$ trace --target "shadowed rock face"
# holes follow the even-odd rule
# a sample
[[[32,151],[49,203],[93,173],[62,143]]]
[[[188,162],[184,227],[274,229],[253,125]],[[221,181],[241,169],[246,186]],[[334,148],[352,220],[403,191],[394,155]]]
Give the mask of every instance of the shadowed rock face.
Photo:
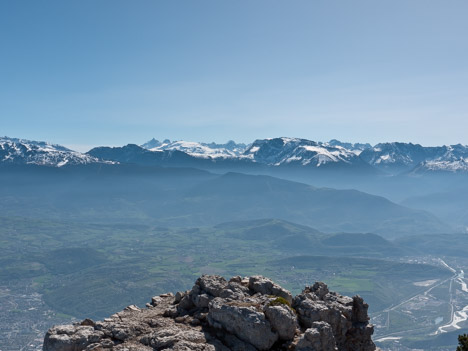
[[[143,310],[133,305],[99,322],[94,322],[88,319],[74,325],[55,326],[48,331],[45,337],[43,351],[115,350],[128,351],[160,350],[239,351],[272,350],[323,351],[371,351],[376,349],[371,339],[374,327],[368,323],[367,304],[358,296],[351,298],[329,291],[325,283],[317,283],[304,289],[302,293],[293,298],[290,292],[265,277],[256,276],[246,278],[234,277],[228,281],[222,277],[205,275],[199,278],[190,291],[154,296]]]

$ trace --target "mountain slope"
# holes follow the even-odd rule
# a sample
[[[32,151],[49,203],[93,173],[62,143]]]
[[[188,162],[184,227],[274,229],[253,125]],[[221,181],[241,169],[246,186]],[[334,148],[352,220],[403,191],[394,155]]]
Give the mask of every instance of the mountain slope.
[[[393,142],[395,143],[384,143],[378,144],[371,148],[365,149],[360,155],[363,160],[375,167],[394,174],[413,170],[413,173],[426,173],[443,171],[450,172],[468,171],[468,147],[460,144],[448,146],[430,147],[424,147],[418,144]]]
[[[266,164],[272,166],[284,166],[288,165],[292,166],[296,165],[311,167],[320,167],[325,168],[331,165],[339,165],[345,167],[355,167],[359,166],[364,167],[368,166],[356,155],[356,153],[338,145],[325,144],[303,139],[282,137],[280,138],[257,140],[247,148],[243,155],[251,159],[256,162]]]
[[[167,139],[160,143],[157,139],[153,139],[140,146],[146,149],[153,151],[168,151],[175,150],[184,152],[191,156],[203,158],[225,158],[238,157],[246,150],[246,144],[238,144],[233,141],[230,141],[225,144],[207,143],[184,141],[171,141]]]
[[[362,160],[358,155],[360,151],[347,149],[339,145],[334,145],[327,143],[318,143],[304,139],[284,138],[257,140],[249,146],[232,142],[225,144],[208,144],[180,141],[176,142],[151,140],[142,147],[131,145],[118,148],[102,147],[92,149],[86,154],[112,161],[145,165],[180,166],[189,166],[207,169],[222,169],[227,171],[262,170],[266,173],[282,169],[304,169],[309,172],[315,170],[331,170],[356,171],[374,174],[374,169]]]
[[[429,157],[430,153],[428,149],[418,144],[393,142],[395,143],[381,143],[365,150],[360,154],[361,158],[370,164],[376,167],[392,173],[398,173],[412,168]]]
[[[384,198],[352,190],[339,190],[327,188],[315,188],[304,184],[267,176],[258,176],[230,173],[220,176],[199,171],[179,168],[151,168],[126,165],[109,165],[105,167],[96,167],[80,172],[70,170],[52,169],[45,173],[34,170],[26,171],[7,169],[0,173],[0,210],[6,215],[29,215],[33,217],[55,218],[104,223],[140,223],[144,221],[154,224],[172,226],[190,226],[213,225],[223,222],[267,218],[276,218],[311,226],[321,231],[332,232],[372,232],[390,237],[411,234],[438,233],[451,231],[449,227],[427,212],[414,210],[395,204]]]
[[[293,254],[342,256],[385,257],[406,255],[409,253],[407,249],[399,246],[375,234],[365,233],[348,233],[326,234],[308,226],[301,225],[287,221],[276,219],[258,219],[254,220],[227,222],[214,226],[213,229],[225,236],[227,240],[234,239],[241,240],[247,243],[259,242],[276,249]]]
[[[285,138],[260,139],[249,145],[230,141],[225,144],[165,140],[161,142],[154,138],[140,146],[131,144],[121,147],[97,147],[84,154],[74,151],[62,146],[41,142],[4,137],[0,141],[0,165],[31,164],[56,167],[79,165],[111,163],[124,163],[148,166],[183,167],[194,167],[204,169],[215,169],[219,171],[227,171],[285,175],[303,172],[310,175],[331,172],[338,177],[353,175],[379,175],[382,171],[394,175],[404,173],[411,175],[429,175],[439,173],[468,173],[468,147],[460,144],[456,145],[435,147],[424,147],[418,144],[406,143],[382,143],[372,147],[368,144],[343,143],[335,139],[325,143],[296,138]]]
[[[460,144],[455,145],[447,146],[442,147],[441,154],[428,160],[426,160],[417,166],[412,172],[413,174],[450,172],[451,173],[461,173],[468,172],[468,147]]]
[[[373,232],[389,237],[403,235],[415,232],[438,232],[451,231],[448,227],[434,216],[426,212],[413,210],[393,203],[387,199],[353,190],[340,190],[325,188],[315,188],[304,184],[282,180],[266,176],[251,176],[240,174],[228,173],[187,191],[177,205],[180,211],[188,216],[203,221],[227,221],[231,218],[242,219],[250,219],[274,217],[307,225],[322,231]]]
[[[441,159],[426,161],[417,166],[412,172],[414,174],[420,174],[425,173],[425,174],[433,172],[440,172],[461,173],[468,172],[468,158],[461,158],[457,160],[445,160]]]
[[[62,146],[48,143],[28,140],[4,137],[0,137],[0,163],[5,164],[9,164],[20,165],[29,164],[45,166],[60,167],[67,165],[81,165],[97,163],[113,163],[108,161],[104,162],[95,157],[74,151]]]
[[[197,156],[181,151],[176,148],[164,150],[157,147],[151,150],[132,144],[121,147],[100,147],[94,148],[87,152],[87,155],[110,161],[147,166],[182,167],[193,167],[203,169],[223,169],[227,168],[228,170],[237,169],[241,170],[245,167],[257,169],[257,165],[245,158],[231,157],[224,157],[219,155],[216,157],[207,154],[202,157]]]
[[[419,196],[410,197],[401,202],[402,205],[420,209],[434,213],[438,215],[438,217],[456,227],[459,232],[468,232],[468,206],[467,202],[468,194],[468,189],[465,184],[465,187],[460,187],[453,190],[443,191],[445,190],[439,188],[437,193],[431,193]]]

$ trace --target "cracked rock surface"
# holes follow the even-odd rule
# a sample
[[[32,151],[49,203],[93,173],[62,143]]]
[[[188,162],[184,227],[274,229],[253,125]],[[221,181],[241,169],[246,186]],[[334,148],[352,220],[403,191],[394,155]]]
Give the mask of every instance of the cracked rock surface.
[[[371,351],[377,349],[372,341],[373,326],[369,324],[368,305],[358,296],[351,298],[329,291],[325,283],[317,283],[304,289],[301,294],[293,297],[291,293],[269,279],[261,276],[233,277],[228,281],[221,276],[205,275],[197,280],[190,291],[157,295],[142,309],[132,305],[102,321],[95,322],[89,319],[73,325],[54,326],[45,335],[43,351],[105,351],[110,350],[129,351],[162,350],[231,351],[279,350],[322,351]]]

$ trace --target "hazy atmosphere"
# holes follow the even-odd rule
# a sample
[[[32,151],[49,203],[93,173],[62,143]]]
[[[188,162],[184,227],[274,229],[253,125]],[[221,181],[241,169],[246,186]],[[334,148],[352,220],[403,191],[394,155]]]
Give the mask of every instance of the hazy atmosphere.
[[[411,141],[427,145],[466,143],[468,79],[467,2],[463,1],[312,1],[137,1],[5,1],[0,4],[1,75],[0,110],[2,134],[63,144],[83,152],[100,145],[140,144],[153,137],[211,142],[235,141],[249,143],[258,138],[290,136],[326,141],[333,138],[355,142]]]
[[[137,0],[14,0],[0,3],[0,351],[468,351],[468,184],[468,1],[235,0]]]

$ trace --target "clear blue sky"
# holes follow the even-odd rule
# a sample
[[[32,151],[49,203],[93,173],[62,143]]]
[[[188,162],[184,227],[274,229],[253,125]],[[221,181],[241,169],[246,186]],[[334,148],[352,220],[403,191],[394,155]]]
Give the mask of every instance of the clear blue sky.
[[[50,141],[85,150],[96,145],[119,145],[144,142],[152,137],[222,142],[231,139],[245,143],[257,138],[280,136],[295,136],[324,141],[333,138],[349,141],[375,142],[400,140],[417,142],[428,145],[468,142],[468,0],[396,0],[288,1],[264,0],[185,0],[150,1],[90,0],[7,0],[0,3],[0,135]]]

